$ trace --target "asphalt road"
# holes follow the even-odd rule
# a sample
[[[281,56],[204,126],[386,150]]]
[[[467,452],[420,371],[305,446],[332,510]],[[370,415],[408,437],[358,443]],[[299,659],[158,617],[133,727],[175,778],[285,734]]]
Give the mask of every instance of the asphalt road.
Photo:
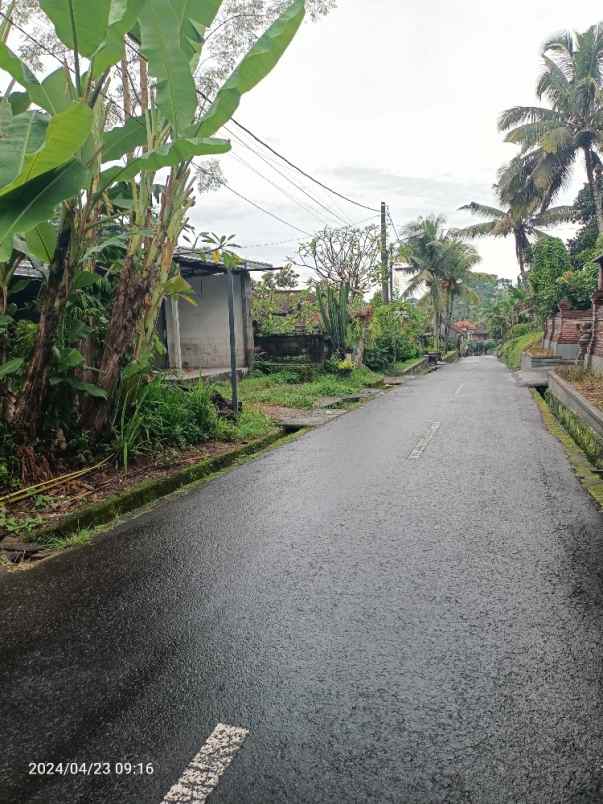
[[[432,802],[603,802],[603,531],[599,512],[578,484],[558,442],[545,429],[532,398],[494,358],[469,359],[411,383],[318,430],[122,526],[90,546],[48,561],[28,573],[0,576],[0,645],[1,801],[54,804],[159,804],[219,722],[250,731],[209,801],[213,803]],[[29,764],[68,761],[113,763],[110,775],[28,775]],[[153,763],[153,775],[119,775],[114,762]]]

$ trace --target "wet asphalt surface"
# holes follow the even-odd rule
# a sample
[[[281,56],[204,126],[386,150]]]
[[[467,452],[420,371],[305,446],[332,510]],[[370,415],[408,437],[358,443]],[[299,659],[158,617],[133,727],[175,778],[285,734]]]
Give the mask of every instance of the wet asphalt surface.
[[[603,533],[600,514],[576,480],[560,445],[545,429],[532,398],[494,358],[470,359],[413,381],[342,418],[102,536],[95,544],[48,561],[26,574],[0,575],[0,724],[0,801],[56,804],[158,804],[219,721],[248,729],[250,734],[210,801],[259,804],[274,802],[603,802]],[[153,776],[29,777],[28,762],[153,762]],[[410,452],[436,422],[441,425],[420,458],[409,460]]]

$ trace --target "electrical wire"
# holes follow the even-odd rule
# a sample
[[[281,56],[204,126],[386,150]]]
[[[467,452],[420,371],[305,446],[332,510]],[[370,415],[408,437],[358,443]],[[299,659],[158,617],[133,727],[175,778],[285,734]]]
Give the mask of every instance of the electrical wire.
[[[300,185],[296,182],[283,171],[278,168],[269,160],[251,146],[241,137],[225,125],[224,127],[228,134],[230,135],[262,161],[321,208],[345,225],[350,225],[350,221],[344,218],[339,214],[324,204],[314,196],[309,193]]]
[[[231,122],[280,159],[302,175],[330,193],[358,207],[377,213],[377,210],[355,201],[318,180],[295,164],[255,134],[235,118],[231,118]],[[313,235],[272,212],[236,190],[224,180],[219,183],[242,200],[281,223],[311,238]],[[65,66],[73,73],[73,68],[6,14],[0,10],[0,15],[11,23],[13,27],[25,36],[44,52],[56,60],[61,66]],[[271,165],[277,172],[336,218],[348,225],[348,221],[345,221],[331,210],[304,190],[291,179]],[[123,111],[115,101],[104,93],[101,93],[106,100],[117,108],[121,115]],[[259,154],[239,137],[236,138],[261,159],[270,165],[268,161]],[[196,89],[197,94],[207,102],[212,103],[211,99],[200,90]],[[130,43],[129,44],[133,51],[142,58],[140,51]],[[266,177],[262,177],[268,181],[287,195],[287,193]],[[197,168],[203,170],[198,164],[193,162]],[[242,156],[238,155],[239,160],[243,161]],[[260,173],[249,165],[248,165],[255,172]],[[235,136],[233,132],[228,132]],[[297,202],[301,206],[301,202]]]
[[[265,181],[280,192],[291,201],[319,221],[322,225],[323,221],[314,210],[297,199],[292,195],[258,170],[239,154],[233,150],[230,152],[232,156]]]
[[[281,223],[295,230],[308,237],[313,237],[312,233],[309,232],[300,228],[268,210],[263,207],[242,194],[233,188],[224,180],[222,180],[221,184],[232,193],[265,214],[268,215]]]

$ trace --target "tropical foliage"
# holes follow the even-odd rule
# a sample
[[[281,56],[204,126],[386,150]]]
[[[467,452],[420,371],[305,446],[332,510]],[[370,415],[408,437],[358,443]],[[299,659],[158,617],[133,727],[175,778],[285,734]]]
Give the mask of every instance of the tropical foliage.
[[[426,218],[421,218],[406,227],[400,251],[400,258],[405,264],[402,270],[410,278],[405,293],[406,298],[413,297],[419,290],[426,289],[431,303],[434,348],[438,351],[447,341],[449,327],[453,320],[455,299],[465,296],[475,299],[475,294],[471,289],[472,269],[480,260],[478,253],[474,247],[466,243],[458,233],[445,229],[445,219],[440,216],[431,216]]]
[[[596,181],[596,172],[602,167],[598,152],[603,131],[602,83],[603,43],[603,26],[598,23],[579,35],[566,32],[551,37],[545,44],[542,51],[543,69],[537,85],[538,100],[547,100],[548,106],[518,106],[506,110],[500,117],[500,130],[507,132],[507,141],[520,145],[524,155],[537,155],[531,171],[534,184],[543,196],[545,209],[550,199],[551,193],[562,185],[569,174],[578,154],[582,155],[595,208],[598,229],[603,231],[603,210],[600,190]]]
[[[7,44],[12,25],[5,22],[0,32],[0,65],[9,86],[0,103],[0,276],[3,304],[0,323],[6,360],[0,368],[4,422],[12,429],[20,456],[33,472],[38,440],[53,437],[48,428],[62,408],[68,422],[89,433],[92,440],[111,439],[111,429],[133,401],[129,391],[133,377],[148,376],[156,346],[155,323],[163,297],[189,295],[189,289],[174,267],[173,254],[194,202],[195,158],[225,153],[231,144],[215,136],[236,110],[243,95],[254,88],[275,66],[304,19],[304,0],[292,0],[222,84],[209,105],[199,93],[196,78],[205,40],[222,2],[180,3],[178,13],[166,15],[161,0],[104,0],[93,7],[83,0],[40,0],[44,23],[62,45],[69,70],[63,66],[40,79]],[[28,350],[18,346],[19,314],[12,301],[18,293],[13,273],[24,257],[44,266],[34,331],[30,333]],[[125,53],[137,53],[134,63]]]

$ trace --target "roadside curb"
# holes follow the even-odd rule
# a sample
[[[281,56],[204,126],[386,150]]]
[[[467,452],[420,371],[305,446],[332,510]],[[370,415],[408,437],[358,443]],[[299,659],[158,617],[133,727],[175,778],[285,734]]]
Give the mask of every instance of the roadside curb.
[[[241,459],[253,456],[288,439],[284,429],[280,428],[269,435],[245,445],[184,468],[169,476],[145,481],[104,500],[71,513],[55,523],[31,535],[38,543],[45,543],[54,538],[69,536],[84,528],[95,528],[110,523],[119,516],[141,509],[197,481],[209,479],[223,470],[232,466]]]
[[[598,506],[603,511],[603,479],[600,475],[593,471],[593,467],[583,450],[579,447],[568,432],[562,427],[545,401],[535,389],[529,389],[532,397],[540,410],[545,425],[549,431],[561,442],[581,484]]]

